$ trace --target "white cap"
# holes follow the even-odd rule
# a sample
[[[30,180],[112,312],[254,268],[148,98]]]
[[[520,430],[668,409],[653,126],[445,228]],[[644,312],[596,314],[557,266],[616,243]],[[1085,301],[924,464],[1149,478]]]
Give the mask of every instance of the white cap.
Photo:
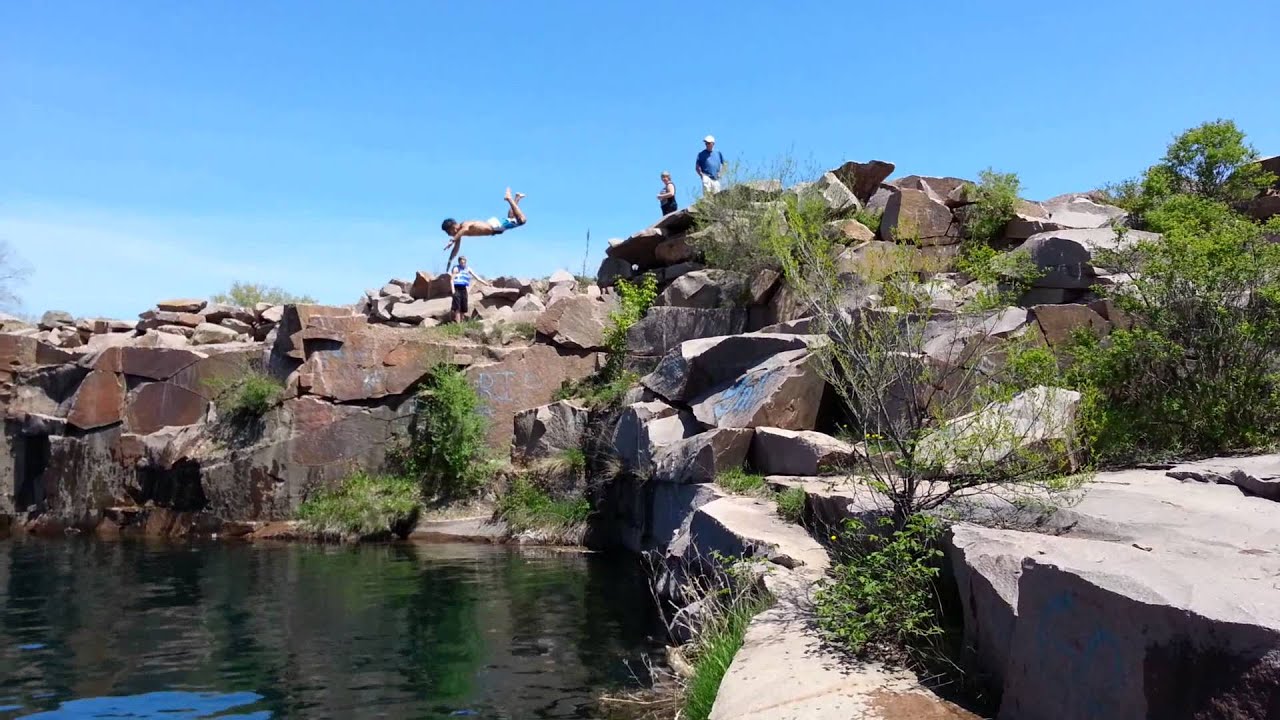
[[[704,138],[704,142],[709,143],[715,143],[715,138],[711,135],[709,135]]]

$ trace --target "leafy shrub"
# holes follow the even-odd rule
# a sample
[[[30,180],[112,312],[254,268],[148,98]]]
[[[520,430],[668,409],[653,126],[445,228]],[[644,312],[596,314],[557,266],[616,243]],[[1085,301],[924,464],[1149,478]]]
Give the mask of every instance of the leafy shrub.
[[[873,232],[877,232],[882,219],[883,211],[869,208],[859,208],[854,213],[852,217]]]
[[[1135,243],[1121,251],[1102,253],[1097,263],[1130,275],[1133,279],[1110,293],[1112,301],[1133,326],[1116,328],[1104,342],[1082,335],[1074,349],[1076,378],[1085,394],[1083,417],[1094,454],[1104,462],[1161,459],[1186,454],[1213,454],[1267,445],[1280,434],[1280,381],[1273,358],[1280,345],[1280,247],[1266,239],[1268,232],[1280,231],[1280,220],[1269,230],[1232,211],[1226,204],[1203,197],[1175,194],[1147,212],[1146,222],[1164,235],[1160,240]]]
[[[627,334],[631,327],[643,317],[657,298],[657,278],[651,274],[647,274],[635,282],[620,279],[615,287],[619,297],[617,308],[610,313],[604,335],[604,342],[609,354],[609,366],[607,373],[611,379],[621,373],[627,349]]]
[[[274,378],[262,372],[245,367],[240,373],[227,377],[216,377],[205,380],[205,384],[214,395],[214,403],[220,418],[233,422],[243,422],[260,417],[277,404],[284,389],[283,384]]]
[[[1163,158],[1145,172],[1141,178],[1127,180],[1107,187],[1105,191],[1111,202],[1131,212],[1138,227],[1146,227],[1147,216],[1164,202],[1177,195],[1191,195],[1229,205],[1249,200],[1276,180],[1257,165],[1258,153],[1245,139],[1245,135],[1231,120],[1219,120],[1204,123],[1181,134],[1169,145]]]
[[[420,504],[419,487],[413,479],[395,476],[373,475],[358,471],[345,480],[337,489],[321,491],[306,500],[299,508],[298,515],[304,526],[323,535],[345,538],[356,538],[407,533],[416,517]]]
[[[775,497],[778,515],[789,523],[800,524],[803,518],[808,496],[802,487],[789,487],[778,493]]]
[[[716,475],[716,484],[728,492],[738,495],[756,495],[762,493],[765,489],[765,480],[762,475],[750,474],[739,468],[735,468]]]
[[[211,298],[212,302],[229,304],[252,309],[257,304],[263,302],[275,305],[292,304],[303,304],[316,303],[312,297],[305,295],[295,295],[287,292],[278,287],[270,286],[263,284],[234,282],[229,290],[225,293],[214,294]]]
[[[929,651],[936,639],[943,634],[939,616],[940,607],[935,590],[942,552],[936,547],[940,529],[936,520],[926,515],[911,515],[896,529],[892,519],[883,517],[873,531],[856,519],[848,520],[842,536],[837,536],[839,560],[815,593],[815,608],[821,632],[830,640],[859,655],[881,656],[896,660],[918,658]]]
[[[965,208],[965,233],[970,242],[987,245],[1003,240],[1004,228],[1015,216],[1019,199],[1020,181],[1015,173],[1000,173],[989,168],[979,172],[979,184],[967,186],[968,199],[973,203]]]
[[[464,374],[454,367],[441,364],[433,370],[424,388],[419,394],[407,444],[398,450],[395,459],[405,474],[419,481],[424,496],[445,499],[463,498],[474,494],[491,475],[492,467],[486,443],[487,420],[480,412],[481,400]]]
[[[565,381],[552,398],[558,400],[576,399],[593,409],[609,408],[618,406],[628,391],[638,383],[640,375],[629,371],[622,371],[610,380],[603,371],[578,381]]]
[[[504,521],[513,532],[523,532],[533,530],[555,533],[562,532],[586,522],[592,512],[588,499],[580,497],[568,499],[556,499],[525,477],[518,477],[513,481],[509,490],[499,498],[496,515]]]

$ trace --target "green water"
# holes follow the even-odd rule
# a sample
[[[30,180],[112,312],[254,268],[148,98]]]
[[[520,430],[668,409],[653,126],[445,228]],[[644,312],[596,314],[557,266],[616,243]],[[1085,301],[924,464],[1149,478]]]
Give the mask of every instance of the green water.
[[[0,541],[0,717],[79,718],[598,718],[592,699],[602,690],[644,683],[642,657],[654,651],[654,610],[641,572],[632,558],[464,545],[333,546],[220,544],[170,545],[68,539]]]

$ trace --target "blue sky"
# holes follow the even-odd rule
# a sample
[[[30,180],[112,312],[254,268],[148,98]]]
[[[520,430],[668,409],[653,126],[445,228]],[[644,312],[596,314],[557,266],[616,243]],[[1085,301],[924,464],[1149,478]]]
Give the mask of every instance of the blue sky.
[[[787,153],[814,167],[875,158],[894,161],[900,173],[973,176],[985,166],[1020,173],[1027,197],[1042,198],[1134,175],[1160,155],[1173,134],[1207,119],[1233,117],[1264,155],[1280,153],[1280,63],[1274,51],[1280,4],[1264,0],[1079,2],[723,2],[373,2],[144,2],[7,0],[0,4],[0,233],[33,270],[21,293],[27,313],[58,307],[80,315],[131,317],[165,296],[207,296],[238,280],[271,283],[330,302],[352,302],[362,290],[421,269],[441,271],[445,258],[440,219],[500,215],[504,186],[526,191],[529,225],[500,237],[465,242],[464,251],[482,274],[543,275],[559,267],[594,273],[608,238],[627,235],[655,219],[659,171],[671,169],[685,205],[697,184],[691,168],[703,135],[714,133],[727,157],[760,167]]]

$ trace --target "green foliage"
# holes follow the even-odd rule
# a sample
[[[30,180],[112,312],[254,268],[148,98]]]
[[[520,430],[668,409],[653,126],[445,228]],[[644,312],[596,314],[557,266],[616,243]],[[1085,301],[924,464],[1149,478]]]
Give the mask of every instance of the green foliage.
[[[762,475],[750,474],[739,468],[735,468],[720,473],[716,478],[716,484],[728,492],[739,495],[758,495],[766,491],[765,480]]]
[[[585,452],[580,448],[569,448],[562,451],[560,459],[572,472],[581,472],[585,471],[587,465]]]
[[[815,592],[815,608],[821,632],[830,640],[859,655],[895,657],[899,650],[905,649],[910,660],[928,651],[943,633],[935,584],[940,573],[942,552],[937,547],[940,528],[936,520],[926,515],[912,515],[896,526],[891,518],[881,518],[878,528],[870,529],[856,519],[848,520],[843,534],[837,538],[839,561],[832,568],[829,576]]]
[[[1171,197],[1182,195],[1191,195],[1229,205],[1249,200],[1276,180],[1256,163],[1259,154],[1245,139],[1245,135],[1231,120],[1219,120],[1204,123],[1181,134],[1169,145],[1163,158],[1145,172],[1141,178],[1127,180],[1107,187],[1106,192],[1111,201],[1131,212],[1141,227],[1149,222],[1148,215]]]
[[[694,671],[685,688],[683,713],[679,717],[691,720],[705,720],[709,717],[724,676],[737,652],[742,646],[747,628],[752,618],[771,604],[767,599],[745,598],[714,614],[703,629],[694,649],[692,663]]]
[[[204,381],[205,386],[214,394],[213,400],[220,418],[232,422],[244,422],[260,417],[277,404],[284,389],[283,384],[269,375],[246,366],[238,373],[228,376],[209,378]]]
[[[314,299],[309,296],[291,294],[278,287],[255,283],[234,282],[229,290],[225,293],[214,294],[211,298],[212,302],[217,303],[229,304],[252,309],[257,304],[263,302],[275,305],[292,304],[304,304],[315,303]]]
[[[518,322],[512,323],[505,326],[510,335],[514,337],[529,341],[534,339],[536,335],[536,324],[529,322]]]
[[[420,506],[419,488],[415,481],[406,477],[373,475],[359,472],[347,478],[337,489],[320,491],[305,501],[299,508],[298,517],[308,529],[326,535],[349,538],[406,533]]]
[[[631,327],[642,318],[657,298],[657,278],[652,274],[646,274],[638,281],[634,282],[623,279],[619,279],[615,287],[619,297],[617,308],[610,313],[604,335],[604,342],[609,354],[609,369],[607,373],[610,377],[614,377],[620,373],[627,348],[627,334]]]
[[[525,477],[518,477],[513,481],[509,490],[499,498],[496,515],[504,521],[512,531],[517,533],[534,530],[554,533],[564,531],[586,522],[591,512],[591,506],[587,499],[580,497],[568,499],[556,499],[529,479]]]
[[[430,331],[450,338],[475,338],[477,335],[483,338],[484,325],[482,321],[477,319],[469,319],[458,322],[451,322],[429,328]]]
[[[808,496],[802,487],[789,487],[778,493],[775,497],[778,515],[789,523],[800,524],[803,518]]]
[[[1132,276],[1132,280],[1111,293],[1111,300],[1130,322],[1112,332],[1104,343],[1082,335],[1073,349],[1075,379],[1085,394],[1083,417],[1093,452],[1103,462],[1161,459],[1187,454],[1213,454],[1271,445],[1280,432],[1280,381],[1273,358],[1280,343],[1280,247],[1266,237],[1280,228],[1280,221],[1274,221],[1270,230],[1238,214],[1223,203],[1197,196],[1172,195],[1148,212],[1147,223],[1164,235],[1161,240],[1132,243],[1117,252],[1103,253],[1096,262]]]
[[[865,208],[859,207],[853,214],[853,218],[873,232],[877,232],[882,219],[883,211],[869,208]]]
[[[576,382],[567,381],[555,392],[553,400],[579,400],[590,408],[599,409],[615,407],[619,406],[626,393],[639,382],[639,375],[629,371],[620,371],[615,377],[609,378],[606,373],[598,373]]]
[[[979,172],[979,184],[967,186],[968,197],[973,203],[966,208],[965,223],[965,234],[971,242],[987,245],[998,242],[1003,238],[1004,228],[1015,215],[1019,199],[1020,181],[1015,173],[1000,173],[989,168]]]
[[[419,392],[408,443],[397,451],[395,459],[405,474],[419,481],[424,496],[445,499],[464,498],[474,494],[492,474],[492,467],[486,444],[487,420],[480,412],[481,400],[464,373],[451,366],[441,364],[433,370],[424,389]]]
[[[969,302],[969,310],[991,310],[1015,304],[1018,297],[1027,291],[1043,272],[1026,251],[999,252],[989,244],[972,241],[964,241],[957,262],[957,269],[973,278],[980,287],[979,291]]]

